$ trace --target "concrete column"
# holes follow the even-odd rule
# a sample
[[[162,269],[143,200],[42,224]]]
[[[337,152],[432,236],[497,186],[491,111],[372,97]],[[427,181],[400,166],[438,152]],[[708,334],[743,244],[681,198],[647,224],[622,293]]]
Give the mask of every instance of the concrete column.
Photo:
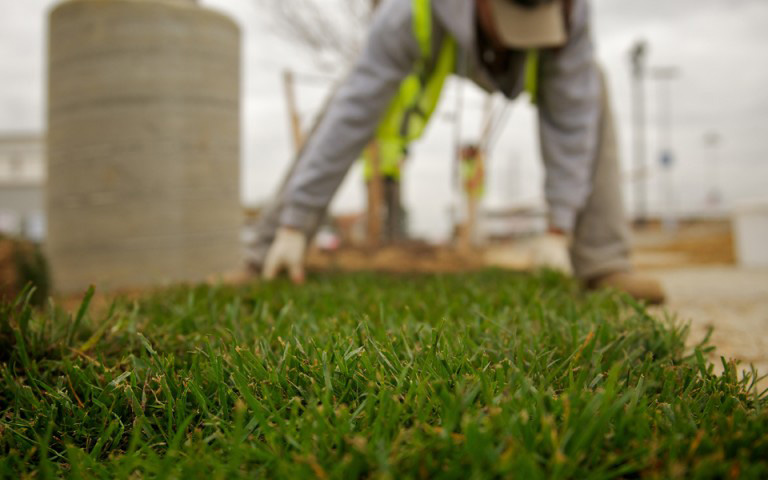
[[[239,117],[240,39],[238,27],[226,17],[201,8],[188,0],[67,0],[51,11],[49,29],[47,246],[55,287],[60,291],[78,291],[92,284],[108,289],[200,280],[211,274],[236,268],[240,260],[239,232],[243,221],[239,195]]]

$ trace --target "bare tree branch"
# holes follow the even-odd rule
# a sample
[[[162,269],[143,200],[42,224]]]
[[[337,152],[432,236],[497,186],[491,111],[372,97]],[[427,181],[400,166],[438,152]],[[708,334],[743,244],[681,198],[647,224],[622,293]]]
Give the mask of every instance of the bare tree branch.
[[[339,62],[348,65],[352,63],[362,48],[367,28],[374,8],[378,1],[373,0],[257,0],[271,15],[273,32],[282,38],[307,50],[319,60],[331,58],[335,63]]]

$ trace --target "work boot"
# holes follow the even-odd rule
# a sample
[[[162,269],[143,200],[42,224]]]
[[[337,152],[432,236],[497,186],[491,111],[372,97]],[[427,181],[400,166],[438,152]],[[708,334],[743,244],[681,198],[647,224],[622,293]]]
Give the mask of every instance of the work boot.
[[[609,288],[624,292],[628,294],[637,300],[646,302],[652,305],[657,305],[665,303],[665,294],[661,285],[656,279],[630,272],[613,272],[590,279],[586,283],[587,289],[591,290]]]

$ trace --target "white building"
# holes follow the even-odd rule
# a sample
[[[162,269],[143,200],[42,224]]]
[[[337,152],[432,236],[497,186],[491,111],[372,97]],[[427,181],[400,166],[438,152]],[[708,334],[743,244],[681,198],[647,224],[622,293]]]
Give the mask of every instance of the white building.
[[[40,134],[14,134],[0,133],[0,233],[19,235],[38,241],[42,240],[45,234],[45,206],[44,197],[46,179],[45,156],[45,137]]]

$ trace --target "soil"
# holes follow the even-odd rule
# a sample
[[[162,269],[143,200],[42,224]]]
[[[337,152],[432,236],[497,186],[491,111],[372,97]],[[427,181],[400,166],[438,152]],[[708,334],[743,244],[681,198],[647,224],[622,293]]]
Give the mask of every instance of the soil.
[[[14,257],[15,246],[13,242],[7,239],[0,238],[0,297],[9,300],[14,300],[21,290],[18,280],[17,263]]]
[[[424,243],[412,242],[391,246],[385,246],[378,249],[374,249],[347,247],[332,252],[316,250],[310,252],[307,259],[307,269],[312,270],[329,270],[350,271],[369,270],[398,273],[441,273],[466,271],[483,268],[485,264],[481,251],[463,251],[445,246],[435,246]]]
[[[658,225],[653,225],[634,231],[634,255],[633,262],[637,268],[660,268],[683,267],[697,265],[730,265],[735,264],[734,245],[730,222],[715,221],[711,222],[692,222],[680,225],[674,230],[667,230]]]

